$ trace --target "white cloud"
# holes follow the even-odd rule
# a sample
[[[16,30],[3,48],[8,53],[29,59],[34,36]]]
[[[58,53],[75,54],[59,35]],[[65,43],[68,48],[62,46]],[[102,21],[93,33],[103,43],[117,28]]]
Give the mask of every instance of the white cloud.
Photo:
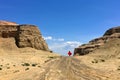
[[[54,37],[53,41],[64,41],[64,39],[62,38],[55,39]]]
[[[58,39],[58,41],[65,41],[63,40],[65,39],[62,38]]]
[[[83,43],[76,41],[65,41],[64,38],[55,38],[51,36],[45,36],[47,37],[43,37],[47,42],[50,49],[54,52],[58,53],[62,55],[67,55],[68,51],[71,51],[73,53],[74,52],[74,48],[75,48],[81,45]]]
[[[68,42],[63,43],[72,47],[78,47],[81,43],[77,41],[66,41]]]
[[[46,40],[50,40],[55,41],[64,41],[64,39],[62,38],[53,38],[52,36],[48,36],[46,37],[42,37]]]
[[[48,37],[42,37],[46,40],[50,40],[54,39],[50,36],[46,36]]]

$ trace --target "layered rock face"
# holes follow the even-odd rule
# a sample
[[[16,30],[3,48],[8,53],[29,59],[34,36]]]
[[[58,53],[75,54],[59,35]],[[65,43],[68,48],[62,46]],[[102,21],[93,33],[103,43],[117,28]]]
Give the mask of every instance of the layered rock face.
[[[0,38],[5,38],[14,37],[15,38],[17,34],[17,26],[15,25],[0,25]]]
[[[47,45],[45,41],[42,37],[42,35],[41,35],[39,30],[36,26],[32,25],[20,25],[16,28],[18,28],[17,35],[15,38],[16,38],[16,42],[17,46],[21,48],[26,47],[30,47],[41,50],[49,50]]]
[[[112,40],[113,39],[117,39],[115,38],[120,39],[120,26],[117,27],[113,28],[112,28],[106,31],[104,35],[102,37],[94,39],[90,41],[89,42],[88,44],[84,44],[80,46],[77,48],[75,48],[74,53],[74,55],[84,55],[89,54],[89,53],[94,51],[95,50],[100,48],[98,47],[104,46],[104,44],[108,41]]]
[[[14,38],[15,39],[15,43],[17,47],[22,48],[27,47],[31,47],[36,49],[41,50],[49,51],[48,46],[45,41],[42,37],[42,36],[38,28],[36,27],[38,26],[30,25],[12,25],[6,24],[8,25],[0,25],[0,38]]]

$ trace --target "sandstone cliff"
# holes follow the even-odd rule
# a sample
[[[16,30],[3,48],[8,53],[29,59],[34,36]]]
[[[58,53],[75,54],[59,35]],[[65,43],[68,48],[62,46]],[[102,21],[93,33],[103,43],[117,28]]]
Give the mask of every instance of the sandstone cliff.
[[[75,48],[74,53],[74,55],[84,55],[89,54],[89,53],[94,51],[94,50],[98,49],[102,46],[103,46],[109,41],[113,39],[120,39],[120,26],[112,28],[108,30],[107,30],[103,36],[99,38],[94,39],[90,41],[89,42],[88,44],[84,44],[80,46],[77,48]],[[111,46],[112,46],[112,45],[111,44]]]
[[[42,37],[42,36],[37,26],[31,25],[18,25],[15,23],[8,22],[4,21],[2,21],[4,22],[0,21],[0,39],[4,38],[5,41],[5,39],[7,40],[9,38],[14,38],[15,41],[14,41],[16,45],[18,48],[31,47],[36,49],[41,50],[49,51],[48,46],[45,41]],[[3,43],[2,45],[4,45]]]

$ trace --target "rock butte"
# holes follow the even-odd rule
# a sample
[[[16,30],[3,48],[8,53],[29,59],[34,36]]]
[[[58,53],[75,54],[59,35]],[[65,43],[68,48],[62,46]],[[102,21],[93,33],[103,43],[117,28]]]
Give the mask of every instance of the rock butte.
[[[28,24],[23,25],[19,25],[15,23],[11,22],[4,21],[0,21],[0,36],[1,40],[2,38],[6,39],[10,38],[14,38],[16,46],[19,48],[30,47],[40,50],[50,51],[49,50],[48,45],[46,43],[44,39],[43,39],[41,34],[37,26],[31,25],[26,25]]]
[[[90,41],[89,42],[88,44],[84,44],[80,46],[77,48],[75,48],[74,53],[74,55],[84,55],[89,54],[89,53],[94,51],[95,50],[100,48],[98,47],[104,46],[105,43],[113,39],[120,39],[120,26],[112,28],[108,30],[107,30],[103,36],[99,38],[94,39]]]

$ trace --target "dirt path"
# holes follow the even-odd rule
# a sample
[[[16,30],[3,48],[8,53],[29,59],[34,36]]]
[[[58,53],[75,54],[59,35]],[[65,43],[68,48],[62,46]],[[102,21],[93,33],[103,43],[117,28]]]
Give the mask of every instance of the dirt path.
[[[61,57],[60,59],[53,61],[52,61],[49,63],[48,63],[46,68],[45,69],[44,75],[43,77],[42,75],[40,80],[102,80],[107,78],[107,76],[105,76],[104,72],[97,70],[94,69],[87,66],[83,64],[77,59],[73,57]]]
[[[37,73],[35,69],[34,72],[30,75],[31,74],[25,75],[29,77],[26,78],[24,78],[18,79],[19,78],[15,79],[12,80],[111,80],[106,78],[108,78],[108,77],[105,72],[100,71],[93,68],[91,68],[82,63],[81,61],[73,57],[63,57],[55,59],[54,59],[48,62],[47,62]]]

